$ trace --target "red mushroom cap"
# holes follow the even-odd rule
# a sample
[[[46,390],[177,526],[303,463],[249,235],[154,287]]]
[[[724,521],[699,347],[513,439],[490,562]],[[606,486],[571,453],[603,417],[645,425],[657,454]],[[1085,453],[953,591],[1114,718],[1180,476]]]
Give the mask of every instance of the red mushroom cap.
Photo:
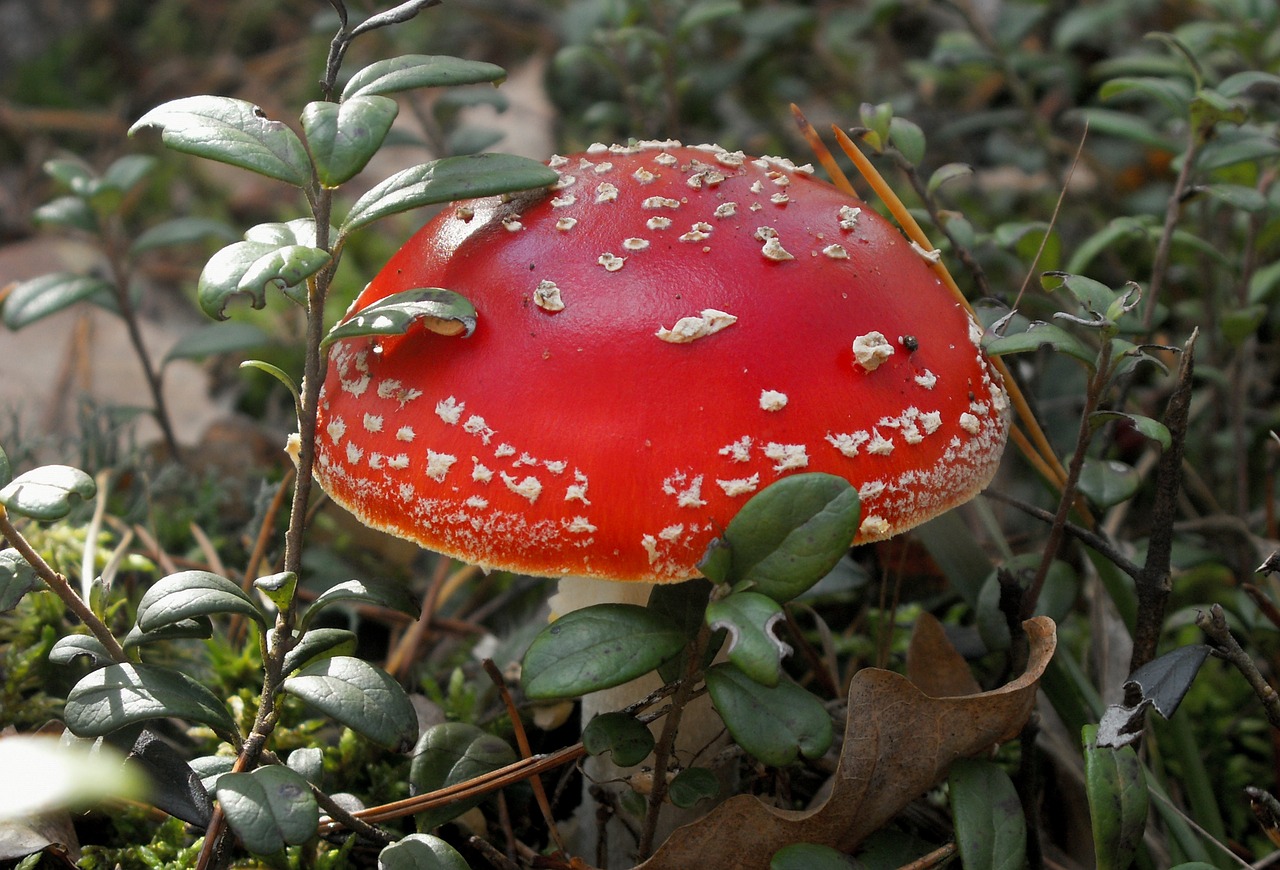
[[[407,334],[336,341],[321,399],[316,474],[325,491],[366,523],[468,562],[533,574],[668,582],[697,576],[696,562],[750,495],[788,473],[822,471],[842,476],[858,487],[863,502],[859,543],[890,537],[973,497],[993,475],[1007,435],[1007,399],[1001,379],[978,348],[982,329],[930,269],[927,256],[872,210],[781,158],[754,159],[716,147],[654,142],[624,148],[600,146],[549,162],[562,178],[549,193],[465,202],[437,216],[400,250],[354,303],[353,313],[394,292],[438,286],[466,295],[478,312],[475,333],[464,340],[413,327]]]

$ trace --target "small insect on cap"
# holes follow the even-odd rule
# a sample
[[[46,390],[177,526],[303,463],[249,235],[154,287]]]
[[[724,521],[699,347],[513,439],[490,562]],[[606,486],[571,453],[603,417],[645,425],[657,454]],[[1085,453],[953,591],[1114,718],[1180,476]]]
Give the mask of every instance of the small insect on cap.
[[[594,145],[584,153],[550,160],[561,179],[549,192],[460,203],[436,217],[404,246],[357,299],[349,316],[391,294],[418,287],[444,287],[470,299],[478,319],[471,337],[445,336],[414,325],[405,335],[358,337],[334,343],[320,406],[316,473],[323,488],[364,522],[469,563],[539,575],[671,582],[690,578],[707,546],[752,494],[789,473],[823,471],[844,477],[860,490],[863,517],[857,542],[888,538],[969,499],[990,481],[1007,435],[1007,399],[1001,379],[978,347],[982,329],[934,274],[924,253],[864,204],[811,177],[812,170],[778,158],[752,158],[714,146],[684,147],[674,142],[644,142],[628,147]]]

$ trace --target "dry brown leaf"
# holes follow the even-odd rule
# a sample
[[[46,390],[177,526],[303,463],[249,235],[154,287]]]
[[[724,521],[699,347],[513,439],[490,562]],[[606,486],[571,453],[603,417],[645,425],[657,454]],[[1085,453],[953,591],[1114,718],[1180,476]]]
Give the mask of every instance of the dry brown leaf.
[[[909,680],[926,695],[934,698],[949,697],[977,694],[981,689],[967,663],[951,643],[941,622],[930,614],[924,613],[917,620],[907,652],[906,661],[906,673]]]
[[[1032,648],[1026,673],[997,690],[958,697],[929,697],[899,673],[870,668],[859,671],[851,682],[848,699],[849,712],[842,753],[829,798],[818,810],[790,811],[769,807],[751,795],[738,795],[726,801],[701,820],[677,829],[658,851],[636,870],[682,870],[689,867],[767,868],[775,851],[791,843],[810,842],[849,852],[940,779],[955,759],[974,755],[1018,733],[1034,705],[1037,683],[1056,646],[1055,624],[1044,616],[1023,623]]]

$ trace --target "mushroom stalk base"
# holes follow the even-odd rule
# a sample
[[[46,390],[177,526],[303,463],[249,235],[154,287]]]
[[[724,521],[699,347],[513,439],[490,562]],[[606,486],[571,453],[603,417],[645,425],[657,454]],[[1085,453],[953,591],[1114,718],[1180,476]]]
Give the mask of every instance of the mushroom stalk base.
[[[652,770],[652,755],[639,765],[623,768],[614,764],[609,754],[586,758],[583,767],[585,777],[582,802],[575,815],[568,843],[576,853],[607,868],[634,867],[642,818],[619,819],[611,815],[604,830],[600,830],[597,814],[598,800],[590,793],[593,786],[604,790],[620,813],[622,796],[632,788],[633,777],[642,786],[643,774]],[[615,582],[568,576],[560,580],[557,594],[549,601],[553,614],[564,614],[589,606],[608,603],[646,605],[654,584],[639,582]],[[674,772],[688,765],[699,752],[699,759],[706,763],[725,740],[723,724],[705,694],[693,700],[684,711],[671,760]],[[631,682],[584,696],[581,703],[581,722],[584,728],[597,714],[621,710],[658,688],[662,682],[656,673],[650,673]],[[694,808],[682,810],[669,804],[663,808],[654,843],[660,843],[677,827],[704,815],[712,804],[704,801]],[[662,726],[661,718],[649,725],[657,739]],[[606,846],[602,854],[596,849],[603,839]]]

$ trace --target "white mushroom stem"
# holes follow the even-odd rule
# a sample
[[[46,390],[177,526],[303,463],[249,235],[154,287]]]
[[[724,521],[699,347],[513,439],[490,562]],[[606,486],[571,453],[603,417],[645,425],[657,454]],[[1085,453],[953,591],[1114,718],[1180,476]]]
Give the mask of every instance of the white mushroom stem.
[[[575,817],[576,827],[570,838],[571,848],[589,860],[595,859],[599,833],[596,818],[597,800],[589,794],[592,786],[598,786],[619,797],[630,788],[629,778],[652,768],[652,756],[637,766],[623,768],[614,764],[610,755],[586,758],[584,765],[583,801]],[[561,615],[593,605],[611,603],[646,605],[655,584],[640,582],[615,582],[579,577],[567,577],[560,580],[557,594],[550,601],[553,615]],[[706,694],[691,701],[683,712],[671,762],[683,766],[723,732],[723,725]],[[650,673],[625,684],[583,696],[581,704],[581,722],[583,727],[599,714],[621,710],[659,688],[663,682],[656,673]],[[625,867],[634,863],[636,843],[630,831],[617,819],[612,818],[605,832],[608,844],[607,867]],[[675,828],[705,814],[709,805],[705,802],[694,809],[682,810],[669,804],[663,808],[655,842],[660,843]],[[663,720],[659,719],[649,725],[656,738],[660,735]],[[701,756],[700,761],[709,761],[712,753]]]

